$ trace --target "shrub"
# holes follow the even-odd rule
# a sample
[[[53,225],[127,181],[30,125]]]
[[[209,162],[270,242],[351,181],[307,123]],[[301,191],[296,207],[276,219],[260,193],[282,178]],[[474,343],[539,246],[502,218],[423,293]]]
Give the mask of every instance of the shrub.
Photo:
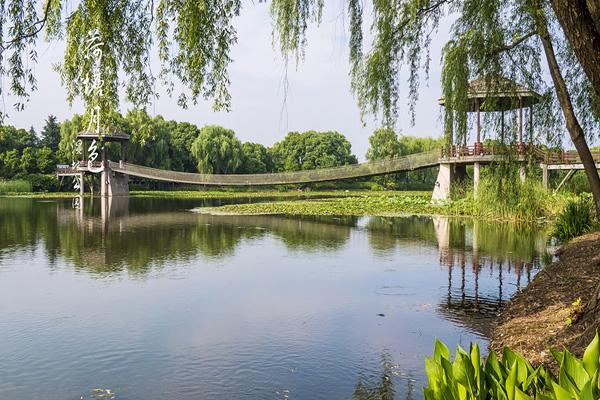
[[[31,183],[25,180],[10,180],[8,181],[0,180],[0,194],[8,193],[25,192],[31,192],[32,188]]]
[[[586,197],[581,197],[580,199],[571,201],[567,203],[564,209],[559,215],[553,226],[552,236],[561,241],[567,241],[577,236],[590,232],[594,228],[592,202]]]
[[[39,192],[53,192],[58,191],[59,187],[59,182],[57,178],[53,175],[35,174],[29,174],[22,177],[30,183],[30,191]]]
[[[382,191],[385,189],[381,185],[375,182],[373,182],[370,186],[370,190],[373,191]]]
[[[437,400],[441,399],[456,400],[470,399],[487,400],[497,399],[506,400],[526,400],[530,399],[547,400],[591,400],[600,398],[599,370],[600,366],[600,341],[597,333],[580,360],[567,351],[552,353],[560,368],[558,380],[541,366],[534,369],[531,364],[520,355],[507,348],[503,350],[502,361],[499,361],[493,351],[483,362],[477,344],[472,344],[468,353],[459,346],[455,354],[454,361],[450,360],[448,348],[442,343],[436,340],[433,357],[426,359],[426,370],[429,386],[424,388],[425,400]]]

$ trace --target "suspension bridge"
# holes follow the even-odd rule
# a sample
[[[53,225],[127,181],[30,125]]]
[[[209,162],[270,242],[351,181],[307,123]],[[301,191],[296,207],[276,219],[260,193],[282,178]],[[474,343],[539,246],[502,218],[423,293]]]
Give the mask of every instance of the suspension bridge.
[[[157,169],[125,162],[124,145],[129,139],[128,135],[121,133],[106,134],[100,138],[102,142],[119,142],[121,149],[120,161],[116,162],[107,159],[106,147],[102,147],[102,161],[90,160],[85,145],[80,161],[73,166],[58,166],[57,176],[75,176],[82,180],[85,173],[101,173],[101,196],[128,195],[128,176],[139,178],[193,185],[222,186],[268,186],[312,183],[362,178],[437,167],[439,170],[432,197],[433,201],[448,199],[453,183],[465,178],[467,165],[473,165],[473,183],[475,194],[478,186],[481,166],[504,159],[520,163],[521,179],[525,180],[525,162],[532,159],[541,166],[544,186],[548,188],[548,171],[553,170],[569,170],[560,187],[578,170],[583,169],[583,165],[576,152],[570,151],[550,152],[533,145],[533,106],[539,102],[540,95],[521,85],[505,78],[488,76],[471,82],[468,93],[469,107],[466,112],[476,113],[475,145],[467,146],[467,134],[461,137],[462,144],[452,143],[444,149],[408,155],[400,157],[331,168],[259,174],[203,174]],[[504,112],[518,111],[518,134],[512,146],[495,147],[481,142],[481,130],[480,115],[481,111],[501,113],[500,137],[505,137]],[[97,133],[83,132],[77,136],[79,140],[91,142],[90,148],[96,148]],[[528,144],[525,140],[524,109],[528,109],[529,123]],[[600,151],[593,155],[597,168],[600,161]],[[439,104],[446,106],[445,100],[441,97]],[[80,184],[81,195],[84,185]]]

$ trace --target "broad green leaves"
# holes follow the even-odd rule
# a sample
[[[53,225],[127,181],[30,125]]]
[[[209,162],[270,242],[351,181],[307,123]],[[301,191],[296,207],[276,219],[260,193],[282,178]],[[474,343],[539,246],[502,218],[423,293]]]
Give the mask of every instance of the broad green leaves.
[[[433,357],[426,358],[425,366],[430,385],[423,390],[426,400],[485,400],[489,399],[512,400],[595,400],[600,398],[600,383],[598,379],[600,359],[600,344],[598,333],[584,353],[583,360],[579,360],[566,350],[562,352],[552,352],[560,367],[559,379],[557,380],[541,366],[535,369],[523,357],[507,348],[503,352],[501,363],[493,352],[482,362],[477,344],[472,344],[469,354],[459,347],[456,351],[453,364],[449,358],[449,354],[445,345],[436,340]]]

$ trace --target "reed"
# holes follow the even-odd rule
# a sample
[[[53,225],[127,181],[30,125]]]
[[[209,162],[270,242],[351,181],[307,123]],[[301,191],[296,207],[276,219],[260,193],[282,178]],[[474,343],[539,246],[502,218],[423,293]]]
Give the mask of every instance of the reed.
[[[4,180],[0,180],[0,194],[15,193],[23,193],[32,191],[32,186],[30,182],[23,180],[10,180],[6,181]]]

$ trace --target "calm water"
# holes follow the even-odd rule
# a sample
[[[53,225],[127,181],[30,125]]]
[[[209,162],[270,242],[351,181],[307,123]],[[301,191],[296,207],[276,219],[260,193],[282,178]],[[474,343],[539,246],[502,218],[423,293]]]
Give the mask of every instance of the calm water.
[[[110,389],[120,399],[420,399],[425,381],[423,356],[431,353],[435,336],[452,347],[475,340],[485,347],[491,321],[504,302],[534,276],[545,241],[543,233],[469,221],[421,217],[393,218],[286,218],[274,216],[205,216],[188,210],[203,205],[202,201],[132,199],[103,204],[97,199],[87,201],[82,212],[72,209],[70,201],[48,201],[25,199],[0,199],[0,399],[99,399],[95,389]]]

